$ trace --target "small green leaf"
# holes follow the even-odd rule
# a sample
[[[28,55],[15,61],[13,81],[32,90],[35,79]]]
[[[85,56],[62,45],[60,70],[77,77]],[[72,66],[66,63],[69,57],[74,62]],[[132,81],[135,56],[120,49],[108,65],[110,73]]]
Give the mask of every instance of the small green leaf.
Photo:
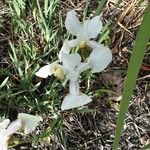
[[[126,114],[127,110],[129,106],[130,101],[133,91],[134,86],[136,82],[136,78],[137,78],[140,67],[148,44],[150,37],[150,28],[149,30],[150,24],[150,20],[149,22],[150,16],[150,2],[149,5],[147,7],[142,23],[140,27],[136,38],[135,45],[133,51],[133,53],[131,57],[126,79],[123,91],[123,95],[120,106],[119,115],[117,121],[117,127],[115,133],[115,137],[114,142],[112,148],[113,150],[117,150],[123,127]]]
[[[8,81],[9,77],[6,77],[4,81],[1,83],[0,88],[1,88],[6,85],[7,81]]]

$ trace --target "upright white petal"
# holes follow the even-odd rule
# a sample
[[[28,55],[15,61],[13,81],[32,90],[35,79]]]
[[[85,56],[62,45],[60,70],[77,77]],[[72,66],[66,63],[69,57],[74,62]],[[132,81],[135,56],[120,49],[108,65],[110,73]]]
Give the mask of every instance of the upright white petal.
[[[10,120],[9,119],[5,119],[1,122],[0,123],[0,129],[4,129],[7,128],[8,124],[9,126]]]
[[[48,76],[53,74],[52,69],[52,64],[48,64],[50,65],[47,65],[39,69],[39,71],[35,73],[35,75],[41,78],[47,78]]]
[[[74,10],[72,10],[68,12],[67,15],[65,22],[65,26],[68,32],[69,32],[74,35],[77,35],[79,30],[81,29],[81,24],[79,20],[76,16],[76,14]]]
[[[21,125],[21,120],[17,119],[17,120],[12,122],[8,127],[7,129],[8,135],[10,135],[16,132],[20,129]]]
[[[66,70],[71,71],[75,70],[76,67],[81,63],[81,59],[80,55],[76,53],[77,54],[67,54],[63,53],[62,55],[62,59],[63,65]]]
[[[94,17],[93,19],[89,20],[85,20],[83,23],[82,27],[79,31],[78,33],[78,37],[76,38],[78,38],[78,42],[84,41],[88,42],[91,38],[96,38],[102,29],[102,23],[99,16]]]
[[[92,100],[90,97],[84,94],[79,95],[75,96],[70,94],[68,94],[63,101],[61,106],[61,110],[67,110],[78,107],[85,105],[91,102]]]
[[[112,54],[109,48],[107,47],[105,47],[101,45],[99,45],[99,47],[93,50],[90,55],[88,59],[89,64],[91,68],[92,73],[95,73],[100,72],[105,69],[112,60]]]
[[[94,38],[96,38],[102,29],[103,25],[102,27],[102,23],[100,19],[100,16],[97,16],[95,17],[88,22],[87,28],[87,32],[89,39]]]
[[[41,116],[36,116],[24,113],[19,113],[18,115],[18,119],[20,119],[22,124],[23,125],[25,134],[28,134],[35,130],[35,129],[39,122],[43,120]]]

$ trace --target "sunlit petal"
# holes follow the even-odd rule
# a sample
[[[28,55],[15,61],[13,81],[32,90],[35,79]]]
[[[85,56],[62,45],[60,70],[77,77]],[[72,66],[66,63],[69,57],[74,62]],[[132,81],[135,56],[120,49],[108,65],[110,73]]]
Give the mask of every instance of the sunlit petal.
[[[109,48],[107,47],[102,46],[104,45],[99,45],[99,47],[93,50],[90,55],[88,59],[89,64],[91,68],[92,73],[95,73],[100,72],[105,69],[112,60],[112,54]]]
[[[76,16],[76,14],[74,10],[72,10],[68,12],[67,15],[65,22],[65,26],[68,32],[72,33],[73,35],[77,35],[79,31],[81,28],[81,24],[79,20]]]
[[[4,129],[7,128],[8,124],[9,126],[10,120],[9,119],[5,119],[1,122],[0,123],[0,129]]]
[[[3,143],[1,143],[1,145],[0,145],[0,150],[8,150],[8,143],[6,141],[3,141]],[[1,141],[0,141],[1,142]]]
[[[88,46],[93,49],[97,49],[101,47],[101,46],[98,42],[90,40],[88,43]]]
[[[81,63],[81,59],[80,55],[76,53],[77,54],[67,54],[63,53],[62,55],[62,59],[63,65],[66,70],[71,71],[75,70],[76,67]]]
[[[50,65],[47,65],[39,69],[39,71],[35,73],[35,75],[41,78],[47,78],[48,76],[53,74],[52,68],[52,64],[48,64]]]
[[[77,38],[78,39],[78,43],[88,41],[89,39],[88,34],[87,30],[88,32],[88,25],[90,21],[91,20],[85,20],[83,23],[82,28],[79,30]]]
[[[84,94],[79,95],[75,96],[70,94],[68,94],[63,101],[61,106],[61,110],[67,110],[78,107],[85,105],[91,102],[92,100],[90,97]]]
[[[8,126],[7,131],[9,135],[10,135],[16,132],[20,129],[21,125],[21,120],[17,119],[18,120],[14,121]]]
[[[87,29],[87,34],[89,39],[94,38],[96,38],[102,29],[102,23],[99,16],[97,16],[95,17],[88,22]]]
[[[78,42],[82,42],[84,41],[88,42],[91,38],[96,38],[102,29],[102,23],[99,16],[98,16],[94,17],[94,18],[90,20],[86,20],[84,21],[81,29],[80,29],[78,33],[78,37],[76,38],[78,38]]]
[[[28,134],[35,130],[35,129],[39,122],[43,120],[41,116],[36,116],[24,113],[19,113],[18,115],[18,119],[20,119],[22,124],[23,125],[25,134]]]
[[[58,56],[60,61],[62,61],[62,54],[64,53],[69,54],[71,49],[72,48],[78,45],[78,43],[77,39],[73,39],[75,40],[65,40],[61,49]]]
[[[7,142],[9,138],[9,137],[6,130],[4,129],[5,130],[0,130],[0,150],[8,150],[8,142]]]
[[[70,92],[71,95],[79,95],[79,82],[78,81],[72,82],[70,80],[69,84]]]

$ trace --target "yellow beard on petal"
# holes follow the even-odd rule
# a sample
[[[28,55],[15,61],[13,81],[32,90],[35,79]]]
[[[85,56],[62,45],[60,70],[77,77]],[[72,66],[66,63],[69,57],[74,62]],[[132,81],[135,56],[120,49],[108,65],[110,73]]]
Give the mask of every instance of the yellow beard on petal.
[[[56,63],[55,65],[54,63],[53,69],[53,73],[55,77],[56,77],[61,81],[63,81],[65,79],[65,75],[64,71],[62,67],[60,67],[60,65]]]
[[[86,46],[86,41],[81,41],[79,44],[79,48],[85,48]]]
[[[79,44],[79,49],[80,47],[79,51],[79,55],[80,54],[84,62],[88,57],[89,57],[91,49],[87,44],[86,41],[81,41]]]

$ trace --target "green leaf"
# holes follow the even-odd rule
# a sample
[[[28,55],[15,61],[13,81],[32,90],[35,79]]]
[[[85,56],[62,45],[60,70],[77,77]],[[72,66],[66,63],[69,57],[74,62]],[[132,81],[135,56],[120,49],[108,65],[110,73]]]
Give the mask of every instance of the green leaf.
[[[140,67],[146,50],[148,42],[150,38],[150,28],[149,30],[150,24],[150,20],[149,22],[150,16],[150,3],[147,7],[142,23],[140,27],[136,38],[135,45],[133,51],[133,53],[131,57],[126,79],[123,91],[123,97],[121,102],[120,107],[119,115],[117,121],[117,127],[115,133],[115,137],[114,141],[113,146],[112,145],[113,150],[117,150],[117,148],[118,148],[121,135],[121,134],[123,127],[126,113],[129,106],[130,101],[133,91],[134,86],[136,82],[136,78],[137,78]]]
[[[6,77],[4,81],[0,84],[0,89],[1,87],[2,89],[3,85],[4,87],[7,82],[9,78],[10,77]]]
[[[18,2],[15,0],[13,2],[14,11],[15,10],[17,15],[20,16],[21,13],[20,10]]]
[[[44,12],[46,18],[48,14],[48,7],[49,1],[48,0],[44,0]]]
[[[101,2],[100,0],[98,7],[96,9],[94,16],[97,16],[102,10],[106,4],[107,2],[107,0],[102,0]]]

